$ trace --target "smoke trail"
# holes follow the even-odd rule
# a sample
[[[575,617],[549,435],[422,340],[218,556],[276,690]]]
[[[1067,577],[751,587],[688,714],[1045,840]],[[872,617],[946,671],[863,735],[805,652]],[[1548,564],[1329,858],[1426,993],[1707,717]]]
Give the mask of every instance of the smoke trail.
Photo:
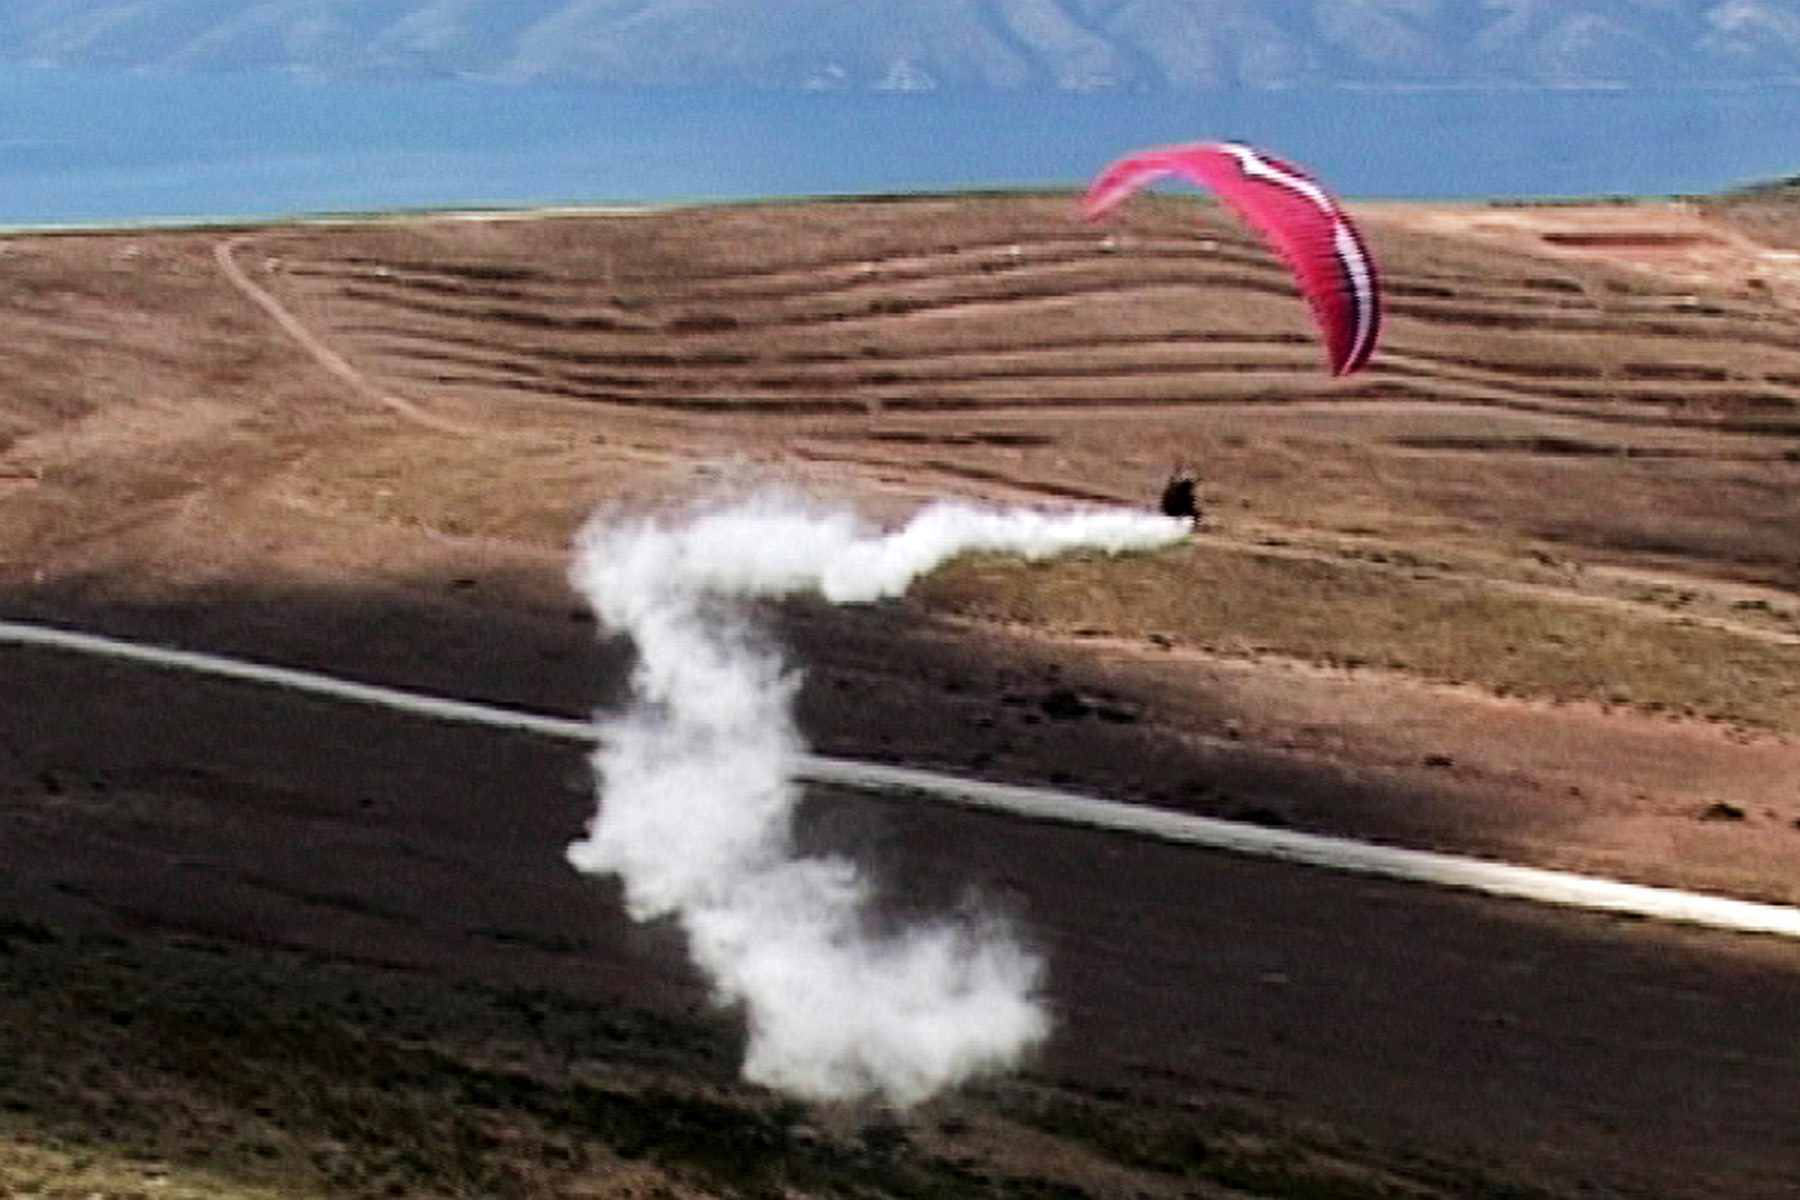
[[[962,552],[990,549],[1038,559],[1080,547],[1116,552],[1164,545],[1185,535],[1186,523],[1132,512],[1102,511],[1056,515],[945,504],[932,505],[891,535],[866,531],[849,512],[819,510],[789,496],[766,496],[679,522],[599,516],[579,534],[571,576],[607,628],[629,634],[638,649],[631,710],[602,722],[594,763],[602,805],[567,857],[582,872],[618,874],[635,920],[675,916],[722,1003],[742,1005],[751,1034],[744,1071],[749,1079],[819,1100],[879,1096],[895,1104],[911,1104],[976,1073],[1005,1067],[1048,1034],[1048,1017],[1036,996],[1042,964],[999,928],[944,921],[878,937],[866,929],[867,885],[849,860],[794,856],[790,824],[800,793],[793,769],[804,748],[791,714],[798,679],[731,601],[814,592],[837,604],[896,597],[917,577]]]

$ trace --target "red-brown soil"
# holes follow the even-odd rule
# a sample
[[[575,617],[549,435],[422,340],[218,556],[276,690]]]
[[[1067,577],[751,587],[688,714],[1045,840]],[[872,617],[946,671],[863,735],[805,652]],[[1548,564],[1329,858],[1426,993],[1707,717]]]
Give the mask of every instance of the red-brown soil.
[[[1001,563],[954,569],[900,603],[846,611],[797,602],[769,615],[807,674],[800,716],[817,749],[1069,786],[1183,809],[1793,903],[1800,888],[1800,263],[1772,237],[1696,205],[1366,207],[1362,212],[1391,288],[1385,344],[1372,371],[1331,381],[1283,270],[1233,222],[1190,201],[1145,200],[1109,229],[1080,227],[1064,198],[963,197],[531,218],[424,218],[244,229],[11,237],[0,243],[0,590],[3,612],[571,715],[618,701],[629,649],[600,639],[563,578],[573,530],[598,506],[648,507],[779,480],[893,523],[931,497],[1149,505],[1173,463],[1200,466],[1209,521],[1137,595],[1102,567],[1087,593]],[[1776,1197],[1800,1191],[1800,951],[1786,944],[1521,908],[897,802],[833,799],[813,835],[882,860],[902,896],[999,895],[1049,953],[1061,1030],[1036,1075],[1166,1106],[1241,1101],[1393,1170],[1412,1160],[1556,1194]],[[670,934],[630,928],[609,888],[573,876],[559,857],[592,803],[580,751],[39,653],[10,652],[0,757],[6,901],[18,915],[86,928],[187,934],[680,1010],[706,1008]],[[1272,584],[1316,577],[1343,620],[1260,624]],[[1478,637],[1503,604],[1529,611],[1535,645],[1492,647]],[[1551,673],[1529,656],[1561,637],[1576,642]],[[1061,1179],[1103,1194],[1126,1185],[1069,1168]]]

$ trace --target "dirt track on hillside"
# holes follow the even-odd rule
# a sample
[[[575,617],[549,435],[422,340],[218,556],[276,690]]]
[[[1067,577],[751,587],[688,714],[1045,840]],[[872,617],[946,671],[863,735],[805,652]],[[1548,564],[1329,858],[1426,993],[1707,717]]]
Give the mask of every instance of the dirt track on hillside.
[[[572,531],[598,505],[649,506],[780,481],[891,523],[932,497],[1147,505],[1175,460],[1201,465],[1210,520],[1176,570],[1229,591],[1232,561],[1349,573],[1372,589],[1418,583],[1720,637],[1776,661],[1800,635],[1800,298],[1789,252],[1695,206],[1369,208],[1365,215],[1393,296],[1384,349],[1370,373],[1330,381],[1284,272],[1233,223],[1186,201],[1145,201],[1112,228],[1080,228],[1061,197],[776,205],[544,221],[429,219],[197,232],[10,238],[0,244],[0,304],[15,350],[0,368],[0,584],[7,613],[574,715],[618,699],[626,651],[601,641],[562,578]],[[1248,1089],[1375,1144],[1493,1162],[1558,1192],[1582,1178],[1657,1195],[1784,1195],[1800,1153],[1783,1121],[1800,1066],[1787,1025],[1800,965],[1788,948],[1524,913],[1211,859],[1198,866],[1170,851],[968,817],[898,814],[869,802],[863,822],[924,891],[979,879],[1021,900],[1064,965],[1069,1030],[1047,1069],[1149,1089]],[[1558,696],[1282,644],[1192,639],[1036,617],[1030,582],[954,578],[897,604],[844,612],[799,602],[770,614],[806,674],[801,720],[816,749],[1080,787],[1182,809],[1800,903],[1800,724],[1643,703],[1600,676]],[[0,756],[16,860],[10,902],[66,921],[189,932],[479,976],[525,972],[551,986],[681,1005],[701,1002],[668,940],[624,928],[607,892],[556,873],[588,802],[579,761],[532,750],[445,750],[282,703],[235,728],[231,698],[157,699],[171,683],[35,659],[11,667],[20,686]],[[308,767],[322,732],[356,760],[343,787]],[[474,799],[434,830],[434,788]],[[488,881],[484,898],[456,897],[448,879],[471,870]],[[388,840],[382,787],[412,797]],[[1247,965],[1246,953],[1299,939],[1310,949]],[[1644,1006],[1624,1013],[1594,998],[1622,987]],[[1503,993],[1529,1012],[1481,1025]],[[280,848],[320,840],[332,849],[295,861]],[[1160,1084],[1143,1061],[1176,1044]],[[1409,1016],[1405,976],[1432,995]],[[499,837],[502,797],[524,817]],[[1275,973],[1293,1008],[1265,1004]]]

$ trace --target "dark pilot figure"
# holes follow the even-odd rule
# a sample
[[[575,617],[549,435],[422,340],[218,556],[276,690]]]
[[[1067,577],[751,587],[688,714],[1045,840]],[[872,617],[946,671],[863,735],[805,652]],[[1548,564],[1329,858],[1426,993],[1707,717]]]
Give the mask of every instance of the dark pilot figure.
[[[1196,475],[1191,469],[1179,468],[1171,475],[1163,491],[1160,506],[1163,514],[1172,517],[1189,519],[1191,525],[1198,528],[1203,516],[1198,500]]]

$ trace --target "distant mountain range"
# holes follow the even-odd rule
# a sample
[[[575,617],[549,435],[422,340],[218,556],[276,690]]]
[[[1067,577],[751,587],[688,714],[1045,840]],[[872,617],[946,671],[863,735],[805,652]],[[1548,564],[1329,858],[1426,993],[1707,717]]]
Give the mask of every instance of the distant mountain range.
[[[1623,84],[1800,82],[1800,0],[12,0],[0,7],[0,63],[117,68],[154,72],[288,70],[326,78],[478,77],[620,86],[738,86],[806,90],[913,90],[962,87],[1148,91],[1309,86],[1593,86]]]

